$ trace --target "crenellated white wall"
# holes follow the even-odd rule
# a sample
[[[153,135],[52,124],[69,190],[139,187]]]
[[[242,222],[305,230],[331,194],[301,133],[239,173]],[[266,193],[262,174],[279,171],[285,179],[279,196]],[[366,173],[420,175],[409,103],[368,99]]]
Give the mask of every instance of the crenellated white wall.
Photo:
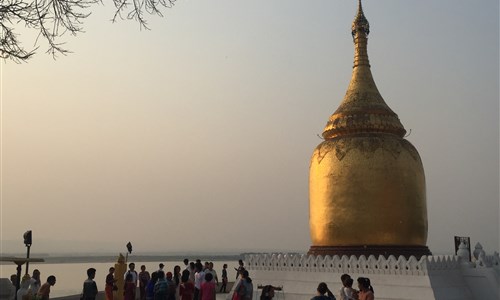
[[[371,280],[377,300],[399,299],[404,300],[469,300],[500,299],[500,260],[498,252],[491,256],[483,256],[475,262],[468,262],[457,256],[434,256],[422,257],[419,261],[414,257],[408,258],[391,256],[388,258],[371,256],[367,257],[312,256],[303,254],[281,254],[249,254],[245,256],[246,267],[249,272],[255,286],[269,284],[283,287],[283,297],[287,299],[310,299],[315,293],[318,282],[326,282],[334,294],[338,295],[338,291],[341,287],[340,276],[345,273],[350,274],[356,282],[356,277],[367,277]],[[253,299],[258,299],[259,291],[255,291]],[[279,292],[276,298],[280,298]]]

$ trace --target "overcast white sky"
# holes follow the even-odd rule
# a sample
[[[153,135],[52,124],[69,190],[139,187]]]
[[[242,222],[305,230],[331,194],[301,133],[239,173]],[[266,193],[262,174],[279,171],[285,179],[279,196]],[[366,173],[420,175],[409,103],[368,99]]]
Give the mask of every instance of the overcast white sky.
[[[308,251],[310,244],[308,221],[308,163],[328,118],[343,98],[351,76],[354,49],[349,29],[356,10],[356,1],[235,0],[201,1],[178,0],[176,7],[164,12],[164,18],[149,17],[151,31],[140,31],[137,23],[122,21],[111,25],[113,11],[107,0],[85,23],[85,34],[64,39],[74,53],[52,60],[42,45],[37,56],[27,64],[1,63],[2,138],[1,251],[24,251],[21,234],[32,228],[34,239],[32,253],[64,251],[124,251],[125,242],[132,241],[136,253],[151,251]],[[363,7],[371,26],[368,48],[374,78],[386,102],[399,116],[421,156],[426,173],[429,228],[428,247],[435,253],[452,253],[454,235],[470,236],[473,244],[480,241],[489,254],[499,247],[499,1],[431,0],[418,1],[366,0]]]

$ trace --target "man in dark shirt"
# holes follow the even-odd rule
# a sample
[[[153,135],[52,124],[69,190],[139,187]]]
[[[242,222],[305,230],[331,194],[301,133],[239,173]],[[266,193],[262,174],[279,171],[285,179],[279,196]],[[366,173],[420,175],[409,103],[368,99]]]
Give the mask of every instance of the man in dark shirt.
[[[83,285],[82,300],[95,300],[96,297],[98,293],[97,286],[94,280],[93,279],[95,278],[96,270],[95,268],[89,268],[87,271],[87,276],[88,276],[87,280],[84,281]]]

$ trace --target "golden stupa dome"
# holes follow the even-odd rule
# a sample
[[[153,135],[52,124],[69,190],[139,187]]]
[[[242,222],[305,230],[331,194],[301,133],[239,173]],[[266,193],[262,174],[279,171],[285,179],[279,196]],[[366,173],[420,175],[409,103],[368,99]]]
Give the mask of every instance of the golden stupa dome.
[[[342,103],[329,119],[323,132],[324,141],[316,148],[311,159],[310,172],[310,228],[312,243],[310,254],[352,254],[413,255],[418,256],[431,254],[426,246],[427,234],[427,218],[425,180],[424,171],[420,157],[413,145],[404,138],[406,132],[398,117],[387,105],[377,89],[371,73],[367,50],[367,39],[369,32],[369,25],[359,0],[357,14],[352,25],[352,31],[355,47],[355,54],[352,78]]]

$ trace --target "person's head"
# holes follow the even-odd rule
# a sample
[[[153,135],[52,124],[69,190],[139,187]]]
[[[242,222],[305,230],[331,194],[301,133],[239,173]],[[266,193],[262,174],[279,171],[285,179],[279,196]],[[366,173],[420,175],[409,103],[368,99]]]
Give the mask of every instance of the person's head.
[[[323,282],[322,282],[318,285],[317,290],[317,291],[320,295],[324,295],[328,290],[327,284]]]
[[[239,264],[239,266],[244,266],[243,260],[240,259],[238,262]]]
[[[190,262],[189,264],[189,268],[192,270],[195,270],[195,263],[194,262]]]
[[[358,287],[360,291],[372,291],[372,293],[374,292],[373,287],[372,289],[371,283],[369,278],[361,277],[360,276],[357,280],[358,284]]]
[[[188,281],[189,280],[189,276],[190,274],[189,270],[184,270],[182,273],[181,279],[181,283],[182,281],[183,283]]]
[[[241,273],[242,278],[248,278],[249,276],[249,272],[247,270],[243,270]]]
[[[125,281],[127,282],[131,282],[133,279],[133,277],[131,273],[127,273],[126,278],[125,276]]]
[[[159,271],[156,273],[158,273],[158,277],[159,281],[160,279],[164,279],[165,277],[165,273],[163,271]]]
[[[174,267],[174,274],[180,274],[181,268],[181,267],[177,265],[175,266]]]
[[[196,273],[197,272],[201,272],[203,268],[203,265],[201,263],[200,261],[200,263],[196,263],[195,266]]]
[[[159,269],[163,269],[164,268],[164,264],[162,263],[159,264]]]
[[[167,280],[172,280],[173,275],[172,272],[167,272],[166,275]]]
[[[183,262],[186,267],[189,263],[189,261],[186,257],[183,261]]]
[[[206,269],[204,270],[209,269],[209,262],[205,262],[204,265],[204,269]]]
[[[345,282],[345,286],[351,288],[352,288],[353,282],[354,282],[352,278],[351,279],[350,277],[346,279]]]
[[[152,273],[151,276],[151,280],[153,283],[157,283],[156,282],[158,279],[158,272],[156,271]]]
[[[54,275],[50,275],[49,277],[48,275],[47,282],[48,283],[52,286],[55,285],[56,281],[56,277]]]
[[[114,267],[110,267],[109,270],[109,274],[113,274],[115,272],[115,268]]]
[[[38,269],[34,269],[33,272],[32,278],[39,280],[40,278],[40,271]]]
[[[16,274],[12,274],[10,277],[10,279],[12,283],[12,284],[16,285],[17,283],[17,276]]]
[[[271,300],[274,296],[274,287],[271,285],[267,285],[263,287],[261,297],[260,299],[263,300]]]
[[[196,259],[196,263],[201,263],[201,259]]]
[[[20,284],[20,288],[27,289],[29,288],[31,281],[31,276],[29,274],[25,274],[22,278]]]
[[[351,276],[347,274],[343,274],[342,276],[341,274],[341,281],[343,285],[344,287],[345,285],[345,283],[346,279],[351,278]]]
[[[208,269],[211,270],[212,270],[214,265],[213,262],[209,262],[209,264]]]
[[[226,269],[227,268],[227,264],[223,264],[223,269]]]
[[[135,263],[129,263],[129,265],[128,265],[130,270],[134,270],[135,268]]]
[[[96,270],[95,268],[91,268],[87,269],[87,274],[88,278],[93,279],[95,278]]]
[[[213,275],[210,273],[206,273],[205,276],[205,280],[206,282],[210,282],[213,278]]]
[[[146,266],[145,265],[141,265],[141,267],[140,268],[143,273],[146,269]]]

